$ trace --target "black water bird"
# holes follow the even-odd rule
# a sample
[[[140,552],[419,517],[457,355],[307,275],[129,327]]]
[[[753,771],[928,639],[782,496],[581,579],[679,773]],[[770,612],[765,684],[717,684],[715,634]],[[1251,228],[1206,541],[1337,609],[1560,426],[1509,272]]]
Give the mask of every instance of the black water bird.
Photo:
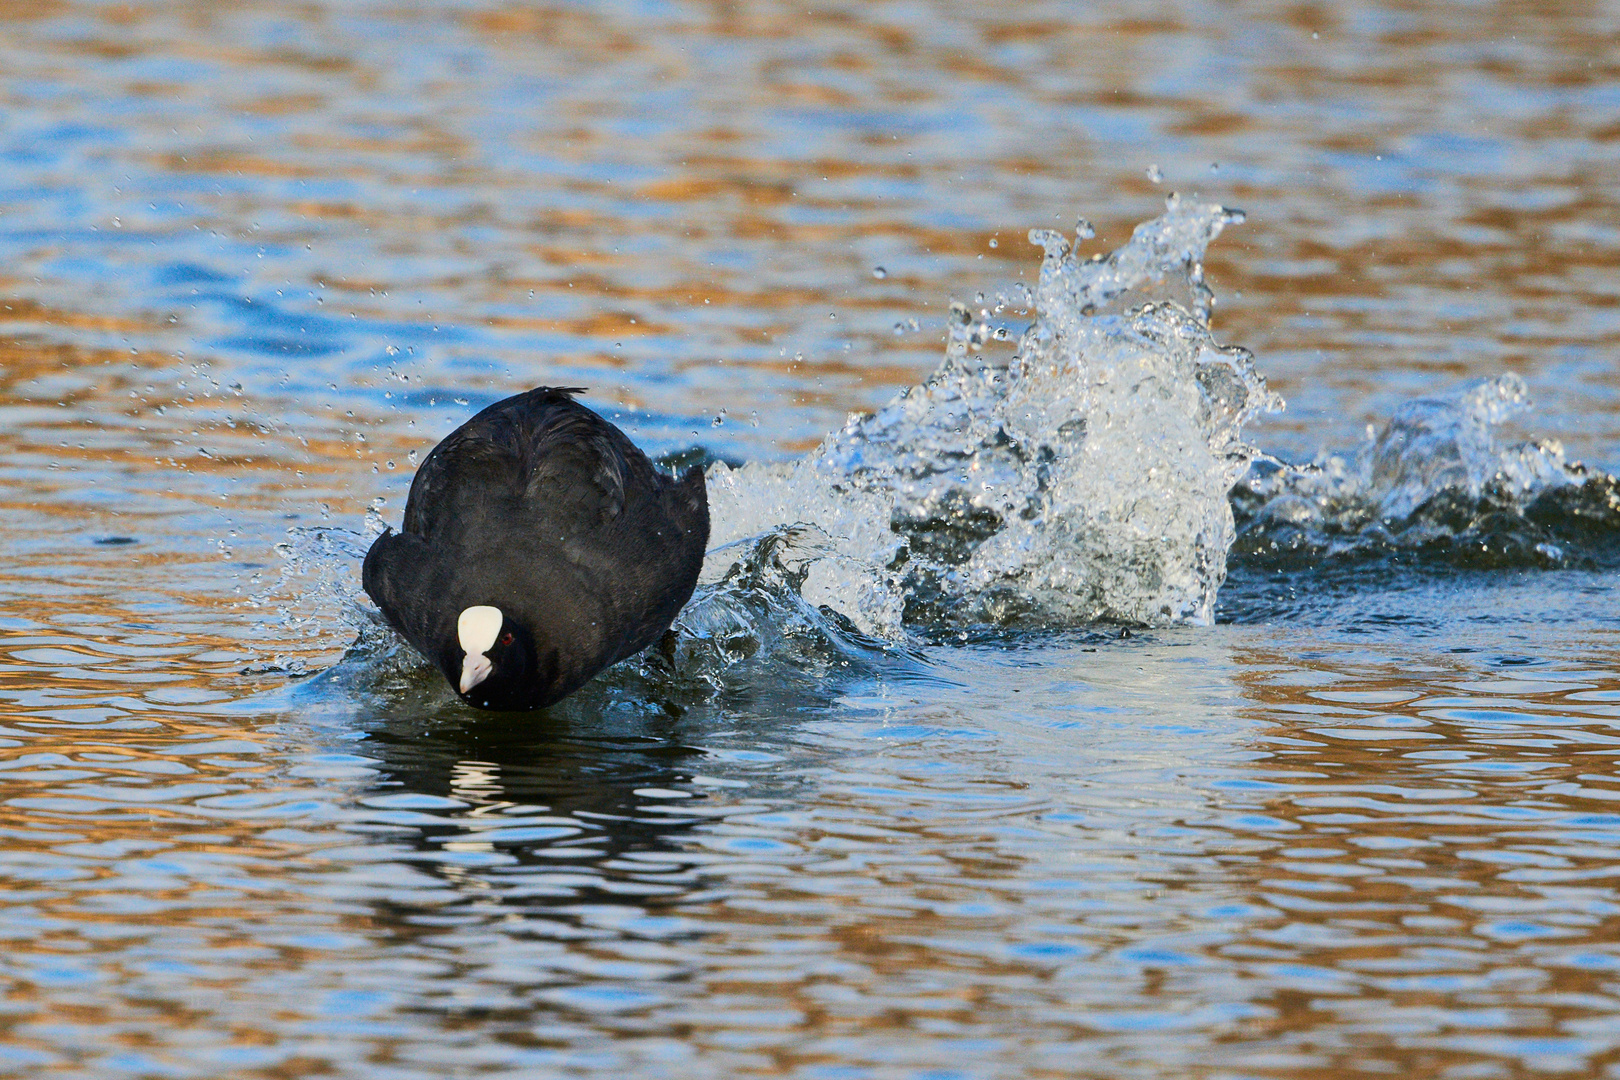
[[[678,479],[661,472],[617,427],[572,399],[578,388],[538,387],[484,408],[434,448],[413,479],[400,532],[387,531],[374,542],[363,563],[363,586],[388,621],[423,657],[436,664],[467,703],[484,709],[521,710],[545,707],[573,692],[604,668],[658,641],[694,590],[707,545],[709,516],[703,472],[695,466]]]

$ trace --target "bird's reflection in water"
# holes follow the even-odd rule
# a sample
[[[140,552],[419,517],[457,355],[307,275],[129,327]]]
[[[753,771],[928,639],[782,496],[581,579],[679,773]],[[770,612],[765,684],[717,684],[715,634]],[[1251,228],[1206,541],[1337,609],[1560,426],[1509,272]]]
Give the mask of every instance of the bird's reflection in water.
[[[433,671],[412,671],[379,687],[374,673],[361,677],[369,715],[350,718],[361,735],[353,750],[369,758],[376,773],[358,800],[356,826],[395,851],[388,861],[431,875],[438,887],[394,895],[392,920],[418,922],[425,903],[436,920],[453,914],[445,905],[472,905],[463,914],[575,921],[583,906],[635,906],[649,914],[711,895],[713,851],[694,839],[694,831],[722,826],[729,816],[775,806],[796,782],[782,770],[782,752],[793,753],[791,731],[835,701],[847,680],[826,678],[826,669],[774,665],[736,681],[717,697],[622,669],[548,710],[523,714],[477,713],[452,700]]]
[[[406,839],[413,850],[402,859],[457,885],[467,899],[497,900],[505,907],[541,908],[558,903],[644,903],[654,898],[670,900],[697,887],[691,863],[676,839],[712,816],[704,789],[692,779],[703,752],[680,741],[671,719],[627,723],[611,714],[592,717],[576,707],[561,715],[392,719],[369,726],[364,748],[381,767],[366,806],[407,829],[383,833],[392,844]]]

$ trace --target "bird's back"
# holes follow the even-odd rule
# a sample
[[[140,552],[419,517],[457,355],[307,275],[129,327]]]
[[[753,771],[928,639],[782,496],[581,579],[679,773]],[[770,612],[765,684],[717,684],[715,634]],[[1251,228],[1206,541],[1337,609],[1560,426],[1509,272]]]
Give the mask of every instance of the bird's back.
[[[572,399],[572,390],[542,387],[497,403],[474,416],[431,451],[412,483],[401,532],[390,547],[367,557],[365,586],[389,620],[428,657],[447,640],[450,622],[465,607],[489,603],[520,619],[560,653],[561,681],[581,683],[602,666],[621,660],[656,640],[691,595],[707,544],[708,514],[702,471],[694,468],[679,480],[662,473],[620,430]]]

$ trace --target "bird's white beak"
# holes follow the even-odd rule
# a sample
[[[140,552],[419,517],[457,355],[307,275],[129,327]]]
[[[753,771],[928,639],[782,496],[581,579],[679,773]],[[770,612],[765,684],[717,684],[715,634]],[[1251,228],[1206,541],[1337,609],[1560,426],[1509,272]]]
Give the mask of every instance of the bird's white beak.
[[[459,692],[464,695],[468,693],[476,686],[488,678],[492,670],[492,663],[487,656],[481,653],[471,653],[466,655],[459,683]]]

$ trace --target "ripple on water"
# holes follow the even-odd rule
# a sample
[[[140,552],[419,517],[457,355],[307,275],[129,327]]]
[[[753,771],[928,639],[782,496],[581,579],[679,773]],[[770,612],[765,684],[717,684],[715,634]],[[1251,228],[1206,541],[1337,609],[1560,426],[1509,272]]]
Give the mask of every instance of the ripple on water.
[[[1069,1076],[1609,1076],[1620,1052],[1614,636],[1613,334],[1612,17],[1599,5],[1209,7],[1138,17],[1116,7],[545,5],[101,7],[69,2],[5,6],[0,363],[0,1073],[33,1076]],[[822,533],[780,534],[691,634],[707,647],[618,671],[552,715],[513,725],[467,715],[349,605],[369,511],[397,518],[415,459],[469,410],[537,380],[581,386],[655,451],[761,476],[814,449],[876,455],[897,414],[838,426],[917,382],[954,343],[934,404],[1011,364],[1029,306],[965,299],[1032,275],[1027,228],[1095,207],[1071,244],[1073,278],[1162,198],[1161,181],[1254,211],[1239,237],[1208,252],[1222,338],[1250,346],[1292,407],[1245,436],[1280,459],[1237,493],[1233,576],[1210,611],[1217,560],[1167,591],[1212,627],[1049,631],[1018,604],[945,609],[1015,563],[1058,595],[1092,565],[989,539],[989,520],[948,498],[972,482],[900,439],[879,511],[840,529],[850,505],[828,490]],[[1009,463],[990,416],[1024,447],[1061,384],[1037,379],[1033,402],[903,429],[978,456],[1039,495],[1040,461]],[[1069,478],[1109,507],[1177,453],[1159,442]],[[1198,491],[1199,521],[1225,522],[1221,464],[1154,486]],[[1152,542],[1103,597],[1154,595]],[[887,587],[899,542],[942,577]],[[1199,258],[1185,265],[1184,308],[1207,302]],[[738,540],[801,520],[766,508]],[[911,607],[842,587],[866,573]],[[1538,402],[1515,420],[1496,407],[1520,399],[1516,370]],[[1060,420],[1046,446],[1092,441]],[[894,504],[928,512],[892,530]]]

